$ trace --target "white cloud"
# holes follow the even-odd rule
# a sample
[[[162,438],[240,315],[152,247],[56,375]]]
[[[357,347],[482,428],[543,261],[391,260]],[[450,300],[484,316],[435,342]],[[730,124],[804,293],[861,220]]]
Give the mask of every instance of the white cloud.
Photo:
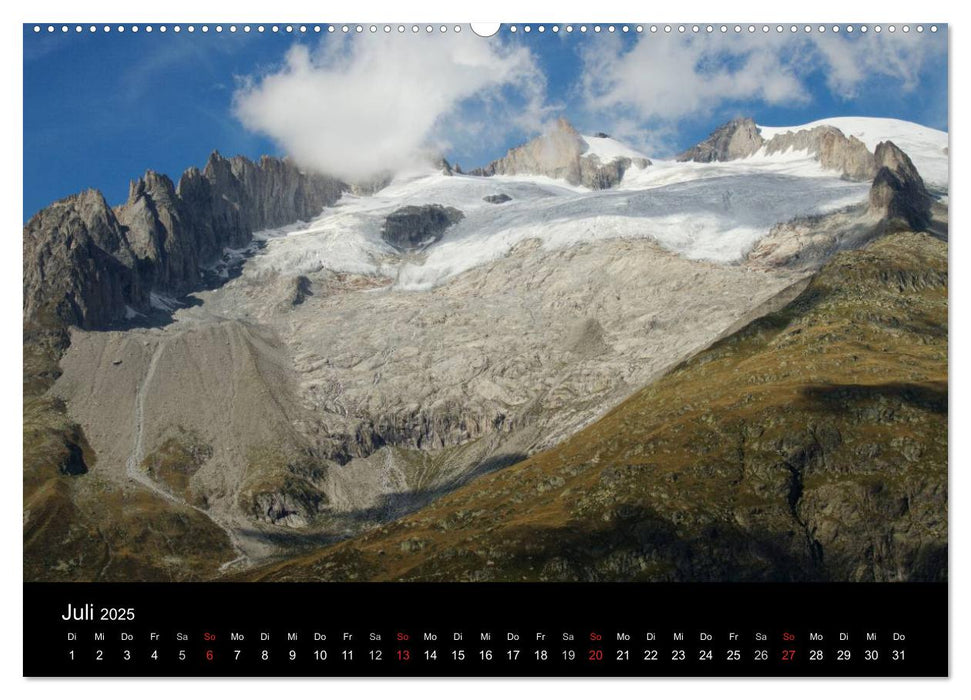
[[[914,32],[899,34],[882,33],[850,39],[844,36],[829,33],[813,37],[813,43],[823,62],[827,85],[833,93],[845,99],[853,98],[857,95],[861,85],[870,78],[881,76],[896,82],[899,90],[903,92],[911,92],[918,86],[920,73],[925,63],[932,55],[946,50],[945,42]]]
[[[701,36],[671,37],[643,37],[628,51],[622,51],[621,40],[603,41],[584,53],[583,87],[588,109],[595,111],[630,109],[644,120],[674,120],[707,115],[726,102],[760,100],[770,104],[805,101],[809,96],[785,53],[776,41],[746,36]]]
[[[930,58],[947,50],[945,40],[915,33],[853,35],[827,33],[771,34],[643,35],[630,47],[617,38],[594,42],[582,55],[582,106],[590,119],[634,140],[649,152],[662,154],[685,120],[696,121],[735,106],[751,114],[759,105],[792,106],[809,103],[822,83],[834,95],[845,100],[856,98],[869,82],[906,95],[919,86],[921,73]]]
[[[444,149],[456,134],[488,139],[516,130],[536,131],[546,114],[544,78],[528,49],[470,35],[395,35],[359,36],[345,40],[328,36],[315,51],[298,44],[287,53],[285,65],[276,72],[244,80],[234,97],[235,113],[247,128],[269,135],[301,165],[353,181],[383,170],[406,168],[430,148]]]

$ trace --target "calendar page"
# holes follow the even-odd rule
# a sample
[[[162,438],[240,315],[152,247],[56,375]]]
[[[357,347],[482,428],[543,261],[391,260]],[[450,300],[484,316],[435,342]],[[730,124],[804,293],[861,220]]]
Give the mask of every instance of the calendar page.
[[[531,23],[525,24],[101,23],[23,25],[23,567],[26,676],[946,676],[948,672],[948,25],[938,23],[777,24]]]

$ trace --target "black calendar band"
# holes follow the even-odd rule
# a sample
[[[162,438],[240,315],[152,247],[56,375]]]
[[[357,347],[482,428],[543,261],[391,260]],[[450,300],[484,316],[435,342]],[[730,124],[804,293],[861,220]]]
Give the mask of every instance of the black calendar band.
[[[25,676],[619,676],[644,677],[697,676],[947,676],[947,584],[624,584],[292,583],[72,584],[25,583]]]

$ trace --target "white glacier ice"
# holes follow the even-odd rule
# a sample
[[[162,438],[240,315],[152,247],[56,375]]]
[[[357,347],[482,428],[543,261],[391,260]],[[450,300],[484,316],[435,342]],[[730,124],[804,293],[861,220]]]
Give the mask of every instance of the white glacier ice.
[[[775,127],[759,126],[762,137],[769,139],[778,134],[828,125],[839,129],[848,136],[855,136],[873,151],[879,142],[890,140],[909,156],[927,184],[939,189],[948,189],[948,150],[949,138],[948,133],[903,120],[871,117],[833,117],[794,127]]]
[[[648,156],[608,136],[604,137],[600,136],[582,135],[582,139],[586,145],[586,149],[582,155],[587,156],[596,155],[602,163],[608,163],[618,158],[625,157],[633,159],[648,158]]]
[[[844,180],[802,151],[766,155],[761,152],[751,157],[731,162],[691,163],[657,160],[649,168],[630,168],[617,189],[594,191],[541,176],[445,176],[438,172],[408,173],[374,195],[363,197],[348,195],[309,224],[260,234],[268,244],[251,262],[251,271],[308,274],[326,269],[336,272],[386,275],[399,290],[418,290],[432,288],[453,276],[506,255],[517,243],[536,238],[548,249],[609,238],[649,238],[686,258],[728,263],[740,260],[775,224],[801,216],[825,213],[865,201],[870,184]],[[829,123],[863,140],[870,147],[888,138],[906,150],[928,182],[947,185],[947,134],[914,124],[886,119],[840,118],[797,127],[761,127],[764,136]],[[466,218],[448,229],[443,239],[419,255],[400,255],[380,237],[385,216],[401,206],[434,203],[459,208]],[[613,139],[584,136],[591,152],[607,163],[615,157],[646,157]],[[504,193],[513,198],[500,206],[484,202],[483,196]]]

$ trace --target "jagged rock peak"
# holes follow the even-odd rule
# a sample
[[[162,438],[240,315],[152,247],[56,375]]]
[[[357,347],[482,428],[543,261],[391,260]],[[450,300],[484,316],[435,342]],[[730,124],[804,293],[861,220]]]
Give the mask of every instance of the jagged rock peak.
[[[443,175],[448,176],[452,176],[454,173],[452,166],[449,163],[446,158],[442,156],[437,159],[435,166]]]
[[[916,168],[908,155],[891,141],[879,142],[874,151],[875,164],[877,168],[888,168],[904,178],[923,181]]]
[[[765,154],[771,155],[788,151],[805,151],[817,159],[825,169],[839,171],[843,177],[851,180],[862,181],[870,180],[876,171],[872,154],[863,142],[853,136],[848,137],[838,128],[828,125],[822,125],[809,129],[805,129],[778,134],[765,143]]]
[[[169,177],[150,170],[130,183],[128,200],[112,211],[99,192],[86,191],[41,210],[24,228],[24,320],[44,316],[45,322],[71,324],[87,328],[103,327],[128,316],[132,311],[148,312],[149,290],[180,296],[200,286],[202,266],[215,260],[227,249],[248,246],[253,232],[308,220],[335,202],[348,187],[343,183],[327,176],[300,171],[292,161],[269,157],[261,158],[257,164],[242,156],[227,159],[214,150],[203,169],[188,168],[174,187]]]
[[[26,228],[30,228],[30,223],[51,210],[70,208],[88,210],[92,209],[111,210],[101,191],[94,188],[87,188],[79,192],[69,195],[54,202],[46,208],[36,213],[30,220]]]
[[[882,217],[889,222],[897,222],[917,232],[926,228],[930,222],[931,198],[926,189],[923,180],[909,157],[890,140],[878,144],[874,153],[874,160],[877,171],[869,195],[869,213]]]
[[[115,213],[100,190],[90,188],[61,199],[34,215],[24,227],[24,236],[39,236],[52,226],[62,226],[61,235],[72,236],[72,222],[77,219],[84,228],[93,234],[99,243],[113,246],[118,244],[113,238],[111,229],[116,226]]]
[[[141,178],[130,180],[128,202],[130,203],[149,192],[154,192],[160,190],[170,194],[175,194],[176,188],[173,182],[168,176],[149,169],[145,173]]]
[[[574,184],[579,184],[579,173],[578,160],[584,149],[584,144],[579,134],[565,118],[560,117],[542,134],[520,146],[510,149],[504,157],[493,162],[483,170],[485,175],[502,174],[506,175],[521,174],[537,174],[566,179]]]
[[[133,277],[131,267],[135,263],[121,225],[100,191],[88,189],[58,201],[37,213],[23,227],[23,308],[25,328],[35,325],[49,327],[61,324],[101,325],[115,318],[119,309],[124,313],[124,305],[131,300],[144,301],[143,289]]]
[[[708,138],[677,156],[677,160],[681,162],[687,161],[702,162],[724,161],[747,157],[757,152],[765,142],[754,120],[748,116],[733,119],[714,130]]]
[[[607,189],[619,183],[627,169],[633,164],[645,168],[651,163],[645,159],[639,159],[637,163],[626,157],[613,158],[609,163],[601,163],[598,158],[584,157],[589,145],[566,118],[560,117],[542,134],[522,145],[509,150],[505,156],[482,168],[472,170],[468,174],[481,176],[504,175],[538,175],[564,180],[573,185],[583,185],[592,189]]]
[[[204,172],[208,171],[226,161],[226,160],[219,151],[214,149],[208,157],[202,169]]]

